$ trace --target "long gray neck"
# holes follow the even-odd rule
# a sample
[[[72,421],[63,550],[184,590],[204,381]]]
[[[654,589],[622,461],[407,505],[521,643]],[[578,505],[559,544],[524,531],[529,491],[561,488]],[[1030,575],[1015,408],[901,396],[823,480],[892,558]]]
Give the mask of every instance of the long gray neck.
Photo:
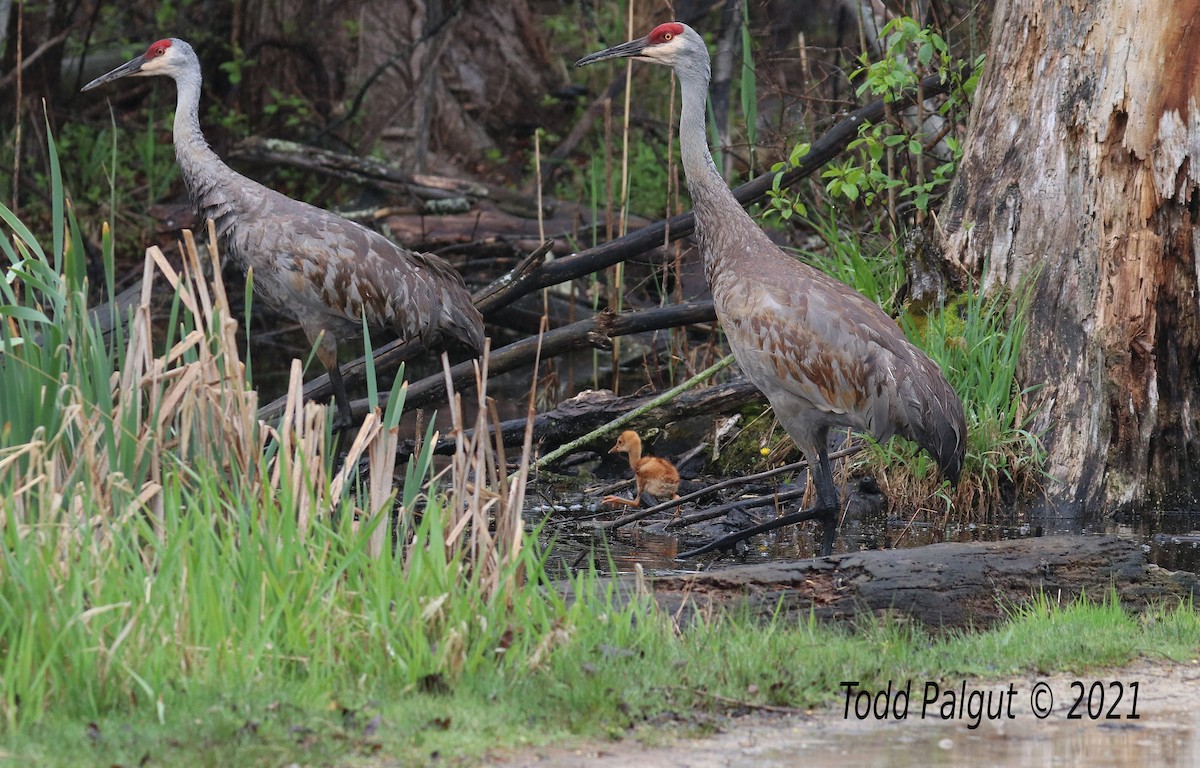
[[[718,227],[748,227],[757,232],[761,232],[737,201],[716,168],[707,141],[706,113],[709,79],[709,69],[706,62],[704,67],[697,66],[677,69],[683,96],[679,130],[682,162],[696,215],[696,229],[706,261],[706,272],[714,267],[713,261],[721,257],[720,249],[704,247],[705,243],[713,241]]]
[[[239,184],[246,180],[226,165],[209,146],[201,131],[199,120],[199,103],[201,88],[201,76],[198,67],[176,76],[177,102],[173,128],[173,139],[177,160],[193,206],[199,216],[201,227],[208,218],[213,218],[219,236],[225,235],[236,220],[235,206],[237,201]]]

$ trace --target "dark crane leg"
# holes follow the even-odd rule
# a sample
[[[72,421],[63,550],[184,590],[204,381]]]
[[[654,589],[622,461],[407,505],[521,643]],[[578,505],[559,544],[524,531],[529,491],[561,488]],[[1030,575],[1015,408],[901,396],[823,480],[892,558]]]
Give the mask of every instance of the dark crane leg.
[[[353,425],[353,420],[350,403],[339,367],[336,363],[327,369],[337,409],[337,415],[332,428],[336,431],[348,429]]]
[[[677,559],[686,559],[713,551],[727,549],[739,541],[792,524],[815,519],[820,520],[823,527],[819,556],[831,556],[836,536],[837,518],[840,508],[839,496],[834,482],[827,449],[820,448],[815,464],[809,459],[818,502],[810,508],[725,536],[699,548],[676,555]]]
[[[354,426],[350,403],[338,363],[337,340],[331,332],[317,325],[309,325],[301,321],[303,329],[310,340],[315,346],[318,359],[327,371],[337,408],[337,414],[332,426],[334,432],[341,432]]]
[[[821,521],[823,527],[820,553],[822,557],[831,555],[835,541],[838,515],[840,508],[839,496],[832,472],[827,450],[823,445],[819,450],[818,460],[813,477],[818,499],[817,504],[810,510],[815,512],[814,516]]]

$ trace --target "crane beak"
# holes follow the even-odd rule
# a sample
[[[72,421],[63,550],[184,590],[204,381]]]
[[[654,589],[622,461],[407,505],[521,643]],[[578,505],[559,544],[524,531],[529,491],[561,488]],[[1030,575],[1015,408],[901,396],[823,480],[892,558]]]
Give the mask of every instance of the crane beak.
[[[586,56],[578,60],[574,66],[581,67],[600,61],[616,58],[635,58],[641,56],[649,44],[648,37],[643,37]]]
[[[81,91],[88,91],[114,80],[127,76],[140,74],[145,60],[145,56],[141,55],[117,67],[111,71],[94,79],[82,88]]]

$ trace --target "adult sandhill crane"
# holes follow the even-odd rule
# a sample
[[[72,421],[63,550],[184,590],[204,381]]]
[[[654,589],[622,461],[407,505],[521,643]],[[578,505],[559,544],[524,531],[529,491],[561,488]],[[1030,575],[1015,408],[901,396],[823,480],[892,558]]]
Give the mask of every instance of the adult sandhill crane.
[[[827,440],[830,428],[844,426],[871,434],[880,442],[898,433],[914,441],[934,457],[946,477],[956,482],[963,463],[966,429],[962,403],[935,363],[909,342],[893,320],[859,292],[783,253],[743,210],[715,168],[706,140],[706,105],[711,63],[704,40],[686,24],[671,22],[657,26],[647,36],[587,56],[576,62],[576,67],[614,58],[633,58],[673,67],[681,85],[682,101],[679,130],[682,163],[695,212],[695,231],[717,314],[736,359],[748,378],[766,395],[782,425],[808,460],[817,495],[815,506],[786,517],[790,522],[818,518],[823,524],[820,554],[832,553],[840,504],[829,462]]]
[[[84,85],[83,92],[123,77],[161,75],[173,78],[178,91],[173,133],[176,156],[192,203],[202,219],[213,219],[221,248],[244,269],[252,268],[254,289],[267,304],[298,321],[330,376],[342,427],[351,424],[351,411],[337,361],[338,340],[361,338],[363,317],[372,330],[392,329],[403,338],[419,337],[428,346],[455,339],[478,354],[484,347],[483,318],[475,308],[461,276],[440,257],[402,249],[378,233],[322,209],[285,196],[233,171],[210,149],[200,130],[198,111],[202,75],[199,61],[190,44],[175,37],[154,42],[143,54]]]

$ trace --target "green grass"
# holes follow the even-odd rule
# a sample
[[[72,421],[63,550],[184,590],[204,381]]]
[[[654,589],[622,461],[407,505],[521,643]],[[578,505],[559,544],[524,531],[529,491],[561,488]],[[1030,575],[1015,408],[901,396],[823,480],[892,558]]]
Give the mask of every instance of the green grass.
[[[689,732],[703,731],[710,715],[737,708],[737,702],[804,708],[838,707],[844,680],[857,680],[864,689],[882,689],[888,681],[990,679],[1004,683],[1056,671],[1086,674],[1143,657],[1170,662],[1194,661],[1200,648],[1200,619],[1190,603],[1134,615],[1108,600],[1058,606],[1041,596],[993,631],[932,636],[910,625],[872,621],[850,633],[805,620],[760,625],[739,618],[710,620],[678,634],[662,616],[641,610],[580,611],[560,645],[531,671],[525,662],[486,665],[450,683],[430,686],[348,674],[317,688],[290,675],[263,674],[250,679],[233,677],[172,687],[164,696],[160,720],[152,700],[133,701],[95,716],[65,716],[58,710],[41,722],[10,735],[2,749],[25,765],[132,765],[148,754],[153,765],[320,765],[427,764],[435,754],[467,763],[490,749],[539,745],[562,740],[631,737],[648,724],[678,721]],[[379,656],[381,649],[356,645],[354,653]]]

